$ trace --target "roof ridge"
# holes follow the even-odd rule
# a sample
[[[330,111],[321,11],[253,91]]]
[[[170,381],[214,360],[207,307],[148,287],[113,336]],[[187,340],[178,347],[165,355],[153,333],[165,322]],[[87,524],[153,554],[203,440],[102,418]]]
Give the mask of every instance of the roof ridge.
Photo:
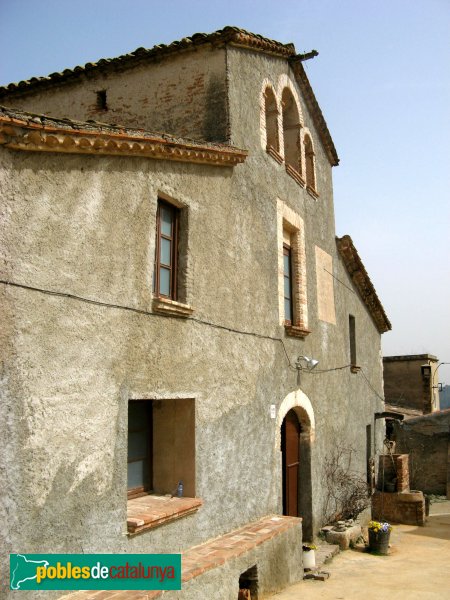
[[[37,87],[45,86],[77,77],[88,71],[113,67],[140,61],[145,59],[186,50],[209,43],[213,44],[228,43],[233,43],[253,48],[257,50],[286,57],[294,56],[296,51],[293,43],[283,44],[277,41],[234,26],[227,26],[222,29],[209,33],[196,33],[190,36],[174,41],[169,44],[157,44],[150,48],[139,47],[129,53],[112,58],[101,58],[94,62],[88,62],[83,65],[77,65],[71,69],[67,68],[60,72],[55,72],[46,76],[34,77],[14,83],[10,83],[0,87],[0,97],[13,93],[24,91]]]

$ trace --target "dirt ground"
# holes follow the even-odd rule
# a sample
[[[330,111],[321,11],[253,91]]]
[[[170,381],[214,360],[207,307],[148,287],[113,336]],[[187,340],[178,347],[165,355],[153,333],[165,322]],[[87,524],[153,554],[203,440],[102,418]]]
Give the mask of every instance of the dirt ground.
[[[342,552],[321,569],[330,572],[330,578],[324,582],[307,580],[288,588],[270,597],[270,600],[435,600],[450,599],[450,501],[432,504],[426,525],[422,527],[403,525],[396,525],[391,535],[391,548],[388,556],[378,556],[369,554],[361,549]]]

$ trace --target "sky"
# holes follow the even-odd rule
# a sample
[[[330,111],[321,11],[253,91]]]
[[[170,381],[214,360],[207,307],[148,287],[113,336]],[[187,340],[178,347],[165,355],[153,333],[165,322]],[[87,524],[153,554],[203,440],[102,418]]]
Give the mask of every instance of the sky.
[[[210,32],[231,24],[285,43],[293,42],[299,53],[317,49],[320,55],[304,64],[340,157],[340,165],[333,170],[337,236],[350,233],[394,329],[382,336],[384,355],[429,353],[450,364],[450,67],[450,0],[221,0],[0,0],[0,85],[50,73],[161,43],[167,43],[200,32]],[[440,366],[439,380],[450,385],[450,365]]]

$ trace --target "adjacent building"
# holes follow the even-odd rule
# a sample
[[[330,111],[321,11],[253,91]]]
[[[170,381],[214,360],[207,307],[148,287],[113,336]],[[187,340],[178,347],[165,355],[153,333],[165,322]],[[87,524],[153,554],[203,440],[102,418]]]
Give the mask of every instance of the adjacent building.
[[[388,409],[405,415],[414,416],[431,413],[440,409],[437,372],[439,362],[436,356],[428,354],[415,355],[383,356],[384,380],[384,391],[386,404]]]

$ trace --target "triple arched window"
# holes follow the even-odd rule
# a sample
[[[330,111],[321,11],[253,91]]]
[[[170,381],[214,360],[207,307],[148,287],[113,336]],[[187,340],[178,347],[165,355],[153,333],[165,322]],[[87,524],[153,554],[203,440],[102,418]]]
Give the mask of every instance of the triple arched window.
[[[313,195],[317,196],[317,181],[315,167],[315,153],[311,134],[304,126],[298,99],[292,89],[290,85],[279,86],[280,90],[278,97],[270,83],[266,80],[263,88],[261,113],[262,119],[262,142],[267,152],[280,164],[285,163],[286,172],[300,185],[307,188]]]

